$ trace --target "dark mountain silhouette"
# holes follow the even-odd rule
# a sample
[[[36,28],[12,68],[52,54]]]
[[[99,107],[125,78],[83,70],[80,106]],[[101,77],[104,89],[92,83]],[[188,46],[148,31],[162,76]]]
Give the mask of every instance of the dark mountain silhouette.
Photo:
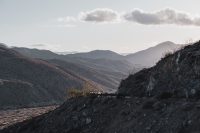
[[[200,87],[199,89],[200,81],[200,42],[195,43],[195,44],[187,46],[172,54],[168,54],[153,67],[142,70],[122,81],[118,91],[118,95],[92,95],[85,97],[81,97],[69,99],[60,107],[53,111],[38,117],[11,126],[1,131],[3,133],[52,133],[50,132],[59,133],[72,133],[76,132],[85,133],[89,132],[104,133],[130,133],[134,132],[141,133],[150,132],[155,133],[159,132],[164,133],[193,133],[200,132],[199,123],[200,125],[200,111],[199,113],[200,105]]]
[[[73,75],[45,61],[37,59],[33,59],[25,57],[13,50],[4,47],[0,47],[0,62],[1,60],[0,67],[0,108],[18,107],[25,106],[33,106],[50,104],[57,103],[62,103],[66,99],[67,93],[67,88],[81,88],[86,80],[84,79]]]
[[[177,50],[177,49],[181,47],[181,45],[174,44],[173,42],[167,41],[168,42],[164,42],[157,45],[153,47],[149,48],[145,50],[140,51],[132,54],[127,55],[126,58],[127,60],[133,64],[138,64],[142,66],[150,67],[156,64],[165,54],[169,52],[173,52]]]

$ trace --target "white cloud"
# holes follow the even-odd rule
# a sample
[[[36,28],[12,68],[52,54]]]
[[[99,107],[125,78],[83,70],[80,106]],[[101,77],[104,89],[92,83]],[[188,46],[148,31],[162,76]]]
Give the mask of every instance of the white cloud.
[[[123,15],[123,18],[127,21],[143,24],[148,25],[155,25],[168,24],[183,25],[187,25],[200,26],[200,17],[192,17],[192,15],[187,13],[183,12],[168,8],[153,12],[145,12],[141,10],[137,9],[133,10],[132,12],[128,12]]]
[[[147,25],[157,25],[170,24],[179,25],[190,26],[188,25],[196,26],[200,26],[200,17],[198,16],[195,17],[188,13],[179,11],[174,9],[167,8],[159,10],[160,11],[150,12],[146,12],[140,9],[134,9],[133,11],[122,13],[106,8],[98,8],[93,10],[82,12],[81,11],[77,17],[69,16],[65,17],[61,17],[57,19],[57,22],[63,23],[62,26],[58,24],[58,27],[75,27],[74,23],[80,22],[80,21],[84,22],[101,23],[118,23],[126,21],[127,22],[132,22]]]
[[[119,14],[115,11],[111,9],[103,8],[99,8],[89,11],[85,12],[81,12],[79,15],[79,19],[82,21],[88,22],[99,23],[111,23],[118,22],[120,17],[119,18]]]

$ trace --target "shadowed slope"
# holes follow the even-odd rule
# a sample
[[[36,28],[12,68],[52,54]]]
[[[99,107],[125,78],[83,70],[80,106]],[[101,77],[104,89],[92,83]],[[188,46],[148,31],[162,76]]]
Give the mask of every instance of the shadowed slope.
[[[31,59],[23,56],[13,50],[4,47],[0,47],[0,61],[1,59],[0,68],[0,108],[14,107],[23,106],[32,106],[50,104],[55,103],[59,103],[63,102],[66,97],[66,92],[67,88],[75,87],[80,88],[84,82],[84,81],[73,76],[53,65],[48,63],[48,62],[36,59]]]

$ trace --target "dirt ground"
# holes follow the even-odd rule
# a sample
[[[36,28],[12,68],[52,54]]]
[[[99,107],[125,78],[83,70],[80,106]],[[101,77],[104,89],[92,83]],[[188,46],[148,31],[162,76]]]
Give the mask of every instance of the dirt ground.
[[[26,108],[11,110],[0,110],[0,129],[2,129],[6,127],[16,123],[21,122],[23,121],[31,118],[48,112],[55,109],[58,106],[49,106],[45,107],[40,107],[30,108]]]

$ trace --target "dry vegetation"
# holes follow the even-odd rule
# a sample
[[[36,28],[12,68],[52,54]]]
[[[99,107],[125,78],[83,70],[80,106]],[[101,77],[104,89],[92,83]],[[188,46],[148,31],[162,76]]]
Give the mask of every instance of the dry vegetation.
[[[68,94],[67,98],[78,97],[83,96],[87,96],[91,94],[92,93],[101,93],[103,92],[97,89],[90,83],[86,81],[83,86],[83,87],[79,89],[77,88],[71,88],[67,90],[67,94]]]

